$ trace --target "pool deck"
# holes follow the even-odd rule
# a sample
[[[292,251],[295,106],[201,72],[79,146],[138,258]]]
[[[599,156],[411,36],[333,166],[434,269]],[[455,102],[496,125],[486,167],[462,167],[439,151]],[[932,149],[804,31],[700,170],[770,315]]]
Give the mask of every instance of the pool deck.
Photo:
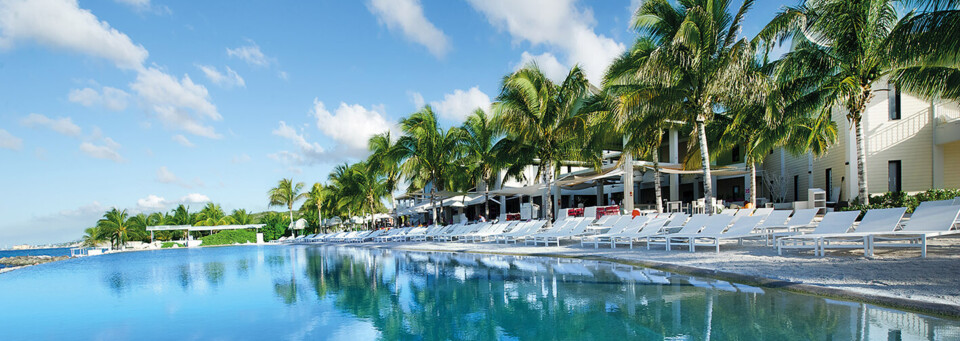
[[[487,243],[427,242],[379,243],[345,244],[355,246],[404,250],[458,252],[561,257],[611,261],[771,288],[776,288],[796,292],[864,302],[893,308],[956,318],[960,318],[960,238],[939,238],[928,243],[928,258],[920,258],[918,249],[877,250],[872,258],[864,258],[862,250],[827,251],[827,257],[814,257],[811,251],[786,253],[779,257],[775,249],[758,245],[724,245],[718,255],[712,248],[704,248],[693,254],[684,250],[646,250],[644,245],[631,250],[621,246],[616,249],[583,247],[578,242],[546,247]]]

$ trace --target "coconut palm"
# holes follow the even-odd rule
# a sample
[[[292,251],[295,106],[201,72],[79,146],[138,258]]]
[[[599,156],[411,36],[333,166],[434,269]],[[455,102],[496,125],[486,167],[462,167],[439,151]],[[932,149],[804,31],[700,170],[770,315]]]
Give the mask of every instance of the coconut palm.
[[[659,151],[664,131],[673,125],[665,114],[670,111],[659,107],[672,105],[672,103],[656,102],[650,100],[657,95],[657,87],[646,83],[638,77],[656,46],[651,37],[641,37],[631,48],[612,62],[604,78],[604,93],[603,100],[607,102],[607,108],[611,127],[615,128],[618,136],[622,136],[624,152],[641,157],[649,156],[653,162],[655,202],[657,212],[663,212]]]
[[[317,226],[323,228],[322,209],[323,209],[324,199],[328,191],[322,183],[316,182],[306,194],[306,199],[302,205],[300,211],[303,214],[308,213],[313,214],[313,210],[316,208]],[[326,233],[325,227],[322,232]]]
[[[374,229],[374,214],[384,211],[384,206],[382,200],[390,195],[390,191],[385,176],[379,172],[369,171],[370,167],[364,162],[360,162],[351,167],[351,169],[358,195],[361,199],[364,209],[369,209],[370,219],[370,228]]]
[[[198,221],[194,222],[194,226],[211,226],[228,225],[233,223],[232,217],[226,215],[219,204],[211,203],[207,203],[203,209],[198,213]]]
[[[461,163],[468,166],[470,179],[482,186],[485,198],[484,209],[484,216],[489,218],[489,190],[494,184],[496,180],[495,175],[501,170],[505,168],[507,159],[501,156],[497,145],[503,138],[502,129],[494,117],[490,117],[484,110],[478,108],[469,116],[460,128],[463,133],[463,139],[464,155]]]
[[[455,127],[445,130],[439,125],[437,118],[431,107],[427,105],[422,109],[401,120],[400,124],[403,135],[397,140],[397,157],[396,162],[401,165],[401,174],[410,181],[411,188],[423,190],[430,185],[430,201],[433,208],[433,214],[434,224],[438,224],[439,219],[436,206],[434,202],[436,193],[444,191],[450,183],[451,178],[458,165],[455,160],[459,157],[461,148],[460,142],[462,134],[459,129]]]
[[[245,209],[236,209],[231,212],[230,218],[233,224],[246,225],[253,224],[253,219]]]
[[[797,7],[786,7],[760,32],[758,39],[770,44],[792,38],[792,50],[782,57],[776,75],[777,80],[785,83],[802,84],[807,91],[806,96],[821,98],[820,104],[816,110],[819,115],[830,116],[835,108],[842,108],[848,121],[855,131],[858,175],[858,200],[864,204],[869,204],[868,179],[862,121],[864,111],[877,92],[890,89],[874,89],[875,84],[886,79],[898,89],[925,98],[960,99],[960,64],[956,63],[960,50],[956,42],[960,40],[958,1],[836,0],[803,1]],[[898,13],[897,9],[905,3],[923,3],[927,5],[922,12]]]
[[[112,208],[111,210],[107,211],[101,219],[97,223],[97,227],[100,229],[104,236],[108,236],[111,241],[114,248],[121,250],[123,250],[126,242],[129,238],[129,234],[130,226],[128,216],[126,210],[120,210],[116,208]]]
[[[300,182],[294,183],[292,179],[283,178],[279,181],[277,187],[270,189],[268,193],[269,202],[269,206],[286,206],[288,209],[290,221],[293,222],[293,207],[296,202],[305,198],[305,193],[301,193],[305,183]],[[296,232],[294,229],[293,236],[296,237]]]
[[[85,229],[85,233],[82,239],[83,241],[83,245],[89,247],[94,247],[101,244],[109,239],[109,237],[105,236],[102,228],[96,226]]]
[[[583,160],[589,138],[587,133],[589,116],[583,109],[586,100],[591,94],[591,87],[581,69],[577,66],[573,67],[560,85],[555,84],[544,75],[536,64],[530,64],[504,78],[501,92],[494,104],[494,109],[501,126],[512,141],[526,146],[531,149],[536,158],[532,160],[538,167],[538,176],[542,176],[543,181],[546,186],[544,190],[545,208],[548,226],[552,224],[553,215],[552,202],[549,195],[552,189],[553,176],[559,166],[559,162],[565,160]]]
[[[398,161],[400,157],[400,150],[397,146],[397,141],[391,137],[391,133],[388,131],[383,133],[375,135],[371,137],[368,144],[371,154],[367,160],[368,171],[379,174],[383,177],[384,184],[388,190],[388,194],[391,204],[395,206],[393,195],[397,188],[401,179],[401,170]]]
[[[649,102],[664,104],[654,106],[672,120],[686,122],[693,125],[690,148],[700,147],[688,153],[688,164],[700,163],[703,171],[705,202],[713,202],[713,190],[706,128],[731,88],[731,83],[741,79],[741,63],[730,56],[737,50],[747,48],[750,42],[738,39],[741,24],[746,13],[753,4],[753,0],[746,0],[735,15],[729,14],[730,0],[696,0],[680,1],[675,7],[669,0],[651,0],[643,3],[637,11],[632,23],[642,36],[656,44],[636,78],[651,87]],[[714,205],[707,205],[707,213],[712,213]],[[698,153],[700,157],[696,162],[692,157]]]

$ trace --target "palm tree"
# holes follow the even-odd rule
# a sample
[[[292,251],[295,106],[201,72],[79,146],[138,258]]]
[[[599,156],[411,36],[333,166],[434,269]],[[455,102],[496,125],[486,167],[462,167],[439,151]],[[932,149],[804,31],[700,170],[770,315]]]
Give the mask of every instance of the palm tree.
[[[556,85],[545,76],[536,64],[531,64],[505,77],[501,92],[494,106],[500,125],[512,140],[531,148],[536,159],[532,160],[538,167],[538,175],[542,176],[545,186],[545,209],[548,226],[552,225],[553,213],[551,196],[552,178],[562,160],[585,160],[586,141],[590,139],[587,133],[588,114],[581,110],[591,92],[591,86],[578,66],[572,67],[562,84]]]
[[[868,178],[866,168],[865,141],[863,136],[862,117],[867,105],[878,91],[873,85],[886,78],[900,90],[928,99],[935,98],[960,99],[960,64],[955,63],[960,48],[952,42],[960,41],[960,31],[956,27],[960,14],[957,1],[837,0],[803,1],[799,6],[784,8],[760,33],[758,38],[770,44],[792,38],[793,49],[781,59],[776,75],[778,82],[801,84],[807,89],[807,96],[821,99],[816,113],[829,117],[835,108],[844,108],[848,122],[855,128],[859,194],[858,199],[863,204],[869,204]],[[926,3],[925,12],[900,14],[896,8],[903,3]]]
[[[604,94],[611,126],[616,128],[618,136],[622,136],[624,151],[638,157],[650,156],[654,166],[654,187],[656,208],[657,212],[662,212],[663,208],[659,154],[663,132],[672,125],[662,109],[657,106],[670,104],[650,101],[656,94],[657,87],[646,83],[637,77],[644,68],[645,64],[656,47],[654,41],[649,37],[641,37],[631,48],[612,62],[604,78]]]
[[[485,111],[478,108],[469,116],[460,128],[463,133],[463,139],[464,155],[462,163],[468,166],[470,178],[477,183],[483,186],[485,200],[484,205],[484,216],[489,218],[489,190],[497,180],[494,176],[502,169],[506,167],[506,158],[502,157],[497,145],[503,138],[502,128],[494,117],[489,117]]]
[[[355,165],[344,164],[337,165],[328,177],[332,188],[335,189],[336,195],[333,197],[336,209],[343,214],[344,209],[348,220],[353,218],[353,213],[363,211],[363,198],[360,194],[359,186],[354,170]]]
[[[103,233],[104,236],[109,236],[115,249],[123,250],[126,242],[128,239],[128,234],[130,226],[128,220],[128,215],[126,210],[118,210],[117,208],[113,208],[104,214],[103,218],[98,221],[97,226]]]
[[[374,229],[374,214],[385,209],[381,200],[391,194],[384,176],[377,172],[369,171],[369,166],[364,162],[360,162],[351,167],[353,179],[356,185],[357,193],[365,208],[369,209],[370,217],[370,228]]]
[[[107,240],[109,238],[104,235],[104,231],[98,226],[96,226],[85,229],[85,233],[83,237],[83,245],[89,247],[94,247]]]
[[[245,209],[236,209],[231,212],[230,218],[234,224],[242,225],[246,225],[253,224],[253,220],[252,218]]]
[[[322,227],[325,234],[326,232],[325,228],[323,228],[322,211],[324,199],[328,191],[327,191],[322,183],[317,182],[313,184],[309,192],[306,193],[306,199],[300,209],[301,213],[308,211],[312,211],[315,206],[318,221],[317,219],[318,226]],[[309,207],[309,210],[305,209]]]
[[[226,215],[219,204],[207,203],[203,209],[199,212],[198,217],[199,217],[198,221],[193,224],[196,226],[211,226],[228,225],[233,223],[232,217]]]
[[[634,15],[633,26],[641,33],[641,37],[652,41],[656,46],[635,76],[639,80],[651,87],[649,102],[662,104],[654,107],[672,120],[693,123],[694,142],[689,146],[699,146],[699,163],[703,170],[705,203],[713,202],[713,191],[706,128],[718,108],[724,104],[722,100],[730,89],[732,82],[740,79],[742,70],[738,61],[730,57],[734,51],[748,47],[748,41],[737,39],[744,16],[753,3],[753,0],[745,0],[736,15],[732,16],[728,11],[730,0],[693,0],[681,1],[674,7],[669,0],[651,0],[643,3]],[[707,213],[713,213],[713,205],[707,204]],[[692,165],[697,161],[687,160]],[[690,152],[688,159],[696,153]]]
[[[368,171],[383,176],[384,184],[386,186],[391,204],[395,207],[393,192],[396,191],[401,179],[401,172],[400,165],[398,161],[400,157],[400,150],[397,146],[397,141],[391,137],[391,133],[388,131],[383,133],[372,136],[368,143],[371,154],[367,160]]]
[[[305,193],[301,193],[304,186],[303,182],[293,183],[293,179],[288,179],[284,178],[279,181],[278,186],[268,191],[269,202],[269,206],[287,206],[289,213],[289,217],[292,223],[293,221],[293,207],[296,202],[299,201],[305,197]],[[293,231],[293,236],[296,237],[296,230]]]
[[[427,185],[431,186],[430,199],[433,210],[434,224],[438,224],[439,219],[434,201],[436,193],[444,191],[447,187],[457,165],[455,160],[460,156],[462,134],[459,129],[455,127],[445,130],[439,125],[437,118],[431,107],[427,105],[422,109],[401,120],[400,124],[403,135],[397,140],[397,163],[401,165],[401,172],[410,182],[412,188],[424,190]]]

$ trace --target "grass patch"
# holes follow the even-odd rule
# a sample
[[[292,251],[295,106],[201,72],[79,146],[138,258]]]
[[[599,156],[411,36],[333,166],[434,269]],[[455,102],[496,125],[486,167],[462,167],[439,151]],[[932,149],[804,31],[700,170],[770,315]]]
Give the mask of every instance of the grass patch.
[[[252,243],[256,242],[256,233],[251,230],[227,230],[199,238],[204,242],[200,245],[206,246],[219,245],[231,245],[237,243],[241,244],[248,243]]]
[[[185,247],[182,244],[173,242],[164,242],[161,244],[161,248],[173,248],[174,246],[179,247]]]

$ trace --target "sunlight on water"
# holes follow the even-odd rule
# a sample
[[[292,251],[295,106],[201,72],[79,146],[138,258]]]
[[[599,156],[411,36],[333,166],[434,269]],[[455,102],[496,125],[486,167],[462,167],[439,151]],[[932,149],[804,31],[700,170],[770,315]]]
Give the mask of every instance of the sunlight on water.
[[[941,319],[854,303],[838,301],[603,262],[527,257],[411,252],[332,246],[242,246],[136,252],[83,258],[36,266],[0,275],[0,298],[5,316],[0,321],[0,340],[70,339],[372,339],[581,339],[760,340],[960,340],[960,321]]]

